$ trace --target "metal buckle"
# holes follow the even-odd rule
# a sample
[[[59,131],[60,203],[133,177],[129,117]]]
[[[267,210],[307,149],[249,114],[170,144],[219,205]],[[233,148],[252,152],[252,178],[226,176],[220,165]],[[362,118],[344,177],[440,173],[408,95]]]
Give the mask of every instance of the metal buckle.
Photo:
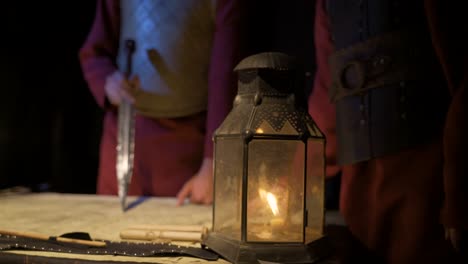
[[[339,75],[339,84],[342,89],[351,90],[359,90],[363,88],[365,84],[366,80],[366,72],[365,65],[363,62],[359,61],[350,61],[340,70]],[[356,83],[354,86],[349,83],[349,78],[347,78],[347,74],[352,74],[348,76],[355,77],[356,77]]]

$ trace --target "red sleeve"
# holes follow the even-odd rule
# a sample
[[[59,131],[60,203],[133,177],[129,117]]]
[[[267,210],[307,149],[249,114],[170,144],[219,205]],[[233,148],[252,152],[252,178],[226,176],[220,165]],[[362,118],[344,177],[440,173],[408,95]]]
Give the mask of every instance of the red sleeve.
[[[467,41],[468,31],[465,20],[465,10],[458,2],[448,1],[426,0],[426,10],[434,46],[446,77],[452,98],[446,119],[443,142],[444,146],[444,174],[445,202],[442,214],[443,224],[449,227],[468,229],[468,164],[465,152],[468,148],[468,93],[467,89],[468,81],[468,64]]]
[[[111,0],[98,0],[95,19],[90,32],[85,42],[79,52],[79,57],[84,77],[97,103],[102,107],[104,107],[105,98],[104,85],[106,77],[117,69],[114,61],[118,51],[120,19],[119,1]]]
[[[331,85],[331,75],[329,67],[328,58],[334,50],[334,47],[331,38],[329,21],[325,9],[323,0],[318,0],[316,6],[316,13],[314,31],[314,35],[316,49],[317,69],[315,77],[313,90],[308,102],[309,108],[309,112],[316,123],[326,137],[326,163],[327,161],[326,173],[327,177],[335,176],[340,170],[336,162],[337,149],[336,138],[336,127],[335,122],[336,118],[335,107],[330,101],[328,95],[328,89]]]
[[[213,146],[212,137],[214,132],[222,122],[231,109],[236,92],[236,76],[233,71],[240,58],[240,5],[238,0],[219,0],[216,7],[215,30],[214,34],[209,73],[208,101],[205,146],[205,157],[213,157]]]

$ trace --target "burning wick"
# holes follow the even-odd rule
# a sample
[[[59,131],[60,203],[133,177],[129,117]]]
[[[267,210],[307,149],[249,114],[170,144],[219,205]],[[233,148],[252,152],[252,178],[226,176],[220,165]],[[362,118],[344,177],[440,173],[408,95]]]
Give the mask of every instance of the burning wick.
[[[262,189],[259,189],[259,194],[262,200],[266,200],[274,216],[276,216],[279,214],[279,210],[277,204],[277,200],[275,196],[270,192],[268,192]]]

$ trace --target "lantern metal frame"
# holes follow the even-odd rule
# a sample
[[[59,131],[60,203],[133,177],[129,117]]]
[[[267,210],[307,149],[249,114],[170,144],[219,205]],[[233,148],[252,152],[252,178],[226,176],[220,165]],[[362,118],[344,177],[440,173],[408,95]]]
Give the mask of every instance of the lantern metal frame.
[[[234,104],[234,108],[217,131],[213,138],[215,146],[214,155],[215,188],[217,179],[223,175],[216,175],[217,144],[219,139],[228,138],[239,139],[243,144],[242,148],[241,205],[240,239],[235,239],[215,230],[209,232],[202,242],[202,246],[211,249],[233,263],[256,263],[260,260],[269,262],[290,263],[314,263],[330,255],[332,247],[321,229],[322,236],[308,244],[306,231],[308,220],[308,215],[315,212],[308,212],[307,203],[307,153],[310,140],[321,141],[322,145],[323,161],[325,150],[325,138],[308,113],[305,107],[297,102],[298,94],[295,90],[296,80],[291,77],[297,77],[295,64],[292,58],[282,53],[260,53],[243,60],[235,69],[239,74],[239,89]],[[302,242],[279,241],[258,241],[252,242],[247,239],[247,218],[248,188],[249,144],[254,140],[270,140],[304,142],[303,193],[302,210],[303,216],[302,225]],[[294,134],[266,133],[257,133],[258,120],[266,116],[259,117],[261,107],[267,107],[269,103],[281,100],[290,105],[294,105],[294,113],[283,118],[292,118],[291,122],[298,133]],[[248,116],[244,116],[242,120],[244,124],[243,129],[229,132],[226,127],[237,125],[236,120],[242,117],[235,113],[236,107],[243,104],[249,104]],[[213,207],[213,228],[216,223],[216,195]],[[322,215],[323,227],[325,211],[323,199],[320,207],[324,210],[317,213]],[[268,113],[271,109],[264,109],[264,113]],[[281,127],[280,123],[272,126]],[[323,180],[325,168],[323,163]]]

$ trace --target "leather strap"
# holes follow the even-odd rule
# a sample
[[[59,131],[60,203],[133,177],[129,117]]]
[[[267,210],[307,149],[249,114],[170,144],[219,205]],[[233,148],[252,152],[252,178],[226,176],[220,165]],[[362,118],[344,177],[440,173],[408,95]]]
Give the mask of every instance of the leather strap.
[[[216,260],[220,257],[216,253],[199,247],[194,247],[180,246],[167,243],[143,243],[117,242],[105,241],[108,246],[102,247],[91,247],[89,246],[58,242],[53,240],[47,241],[8,235],[0,235],[0,251],[15,250],[29,250],[78,254],[103,255],[115,255],[139,257],[144,257],[165,256],[169,255],[176,256],[187,256],[199,258],[207,260]],[[69,238],[71,235],[67,234]]]
[[[424,80],[430,77],[430,73],[435,68],[431,51],[427,44],[426,38],[422,37],[418,31],[414,30],[402,30],[384,34],[344,49],[339,50],[332,54],[329,59],[332,76],[332,84],[329,95],[332,102],[339,100],[344,97],[354,95],[362,94],[371,89],[398,83],[402,81]]]

